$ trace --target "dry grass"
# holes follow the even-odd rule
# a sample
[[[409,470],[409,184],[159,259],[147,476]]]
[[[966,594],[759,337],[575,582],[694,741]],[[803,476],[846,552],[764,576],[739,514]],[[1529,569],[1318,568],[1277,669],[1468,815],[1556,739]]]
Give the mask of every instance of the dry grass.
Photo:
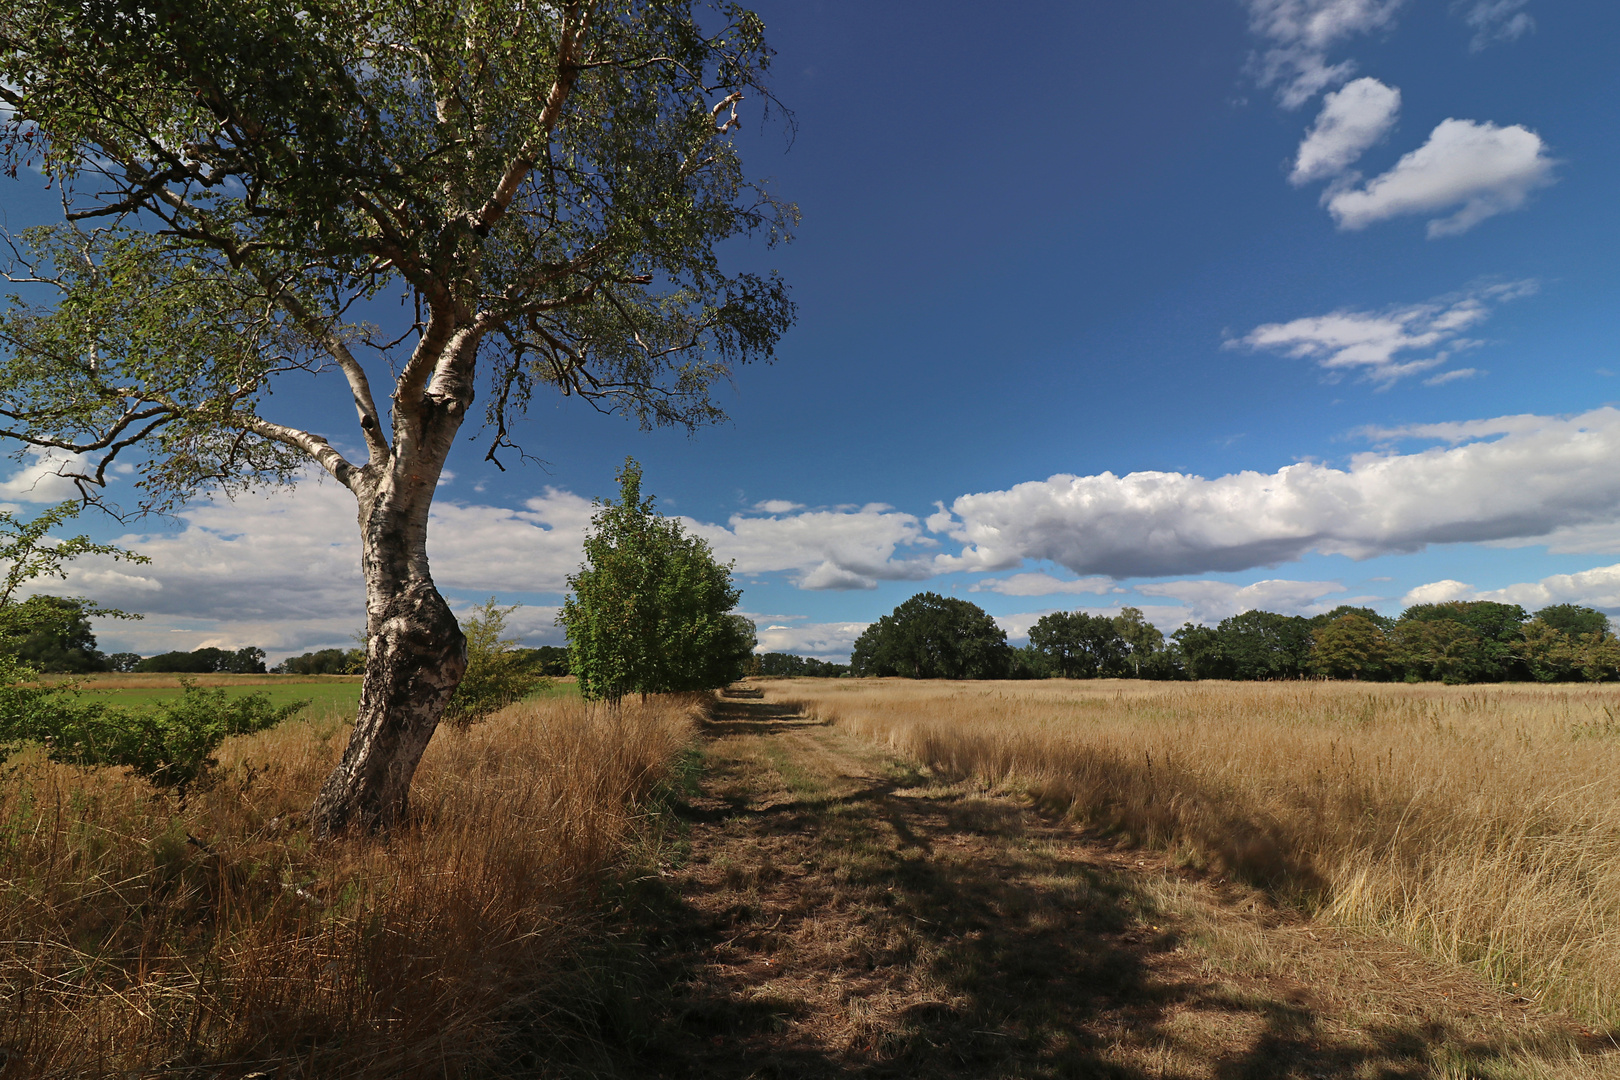
[[[305,810],[348,735],[335,720],[299,722],[225,747],[221,780],[183,810],[116,771],[82,772],[23,757],[5,768],[0,809],[0,1077],[137,1075],[156,1068],[180,1076],[456,1076],[534,1072],[532,1054],[590,1026],[591,990],[579,959],[598,891],[622,862],[661,777],[692,738],[699,701],[671,699],[611,712],[568,699],[521,704],[467,730],[440,732],[414,782],[414,823],[388,838],[312,843],[302,822]]]
[[[1213,872],[1241,877],[1327,920],[1380,928],[1443,959],[1468,963],[1499,985],[1606,1027],[1620,1023],[1620,783],[1620,692],[1604,686],[1381,686],[1335,683],[1173,685],[1129,682],[951,683],[802,680],[770,684],[771,696],[799,698],[819,714],[943,773],[1025,790],[1042,803]]]

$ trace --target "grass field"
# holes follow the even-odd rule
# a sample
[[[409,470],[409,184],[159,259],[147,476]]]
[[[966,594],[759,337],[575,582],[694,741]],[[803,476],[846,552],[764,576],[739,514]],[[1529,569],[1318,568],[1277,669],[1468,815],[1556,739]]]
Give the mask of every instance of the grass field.
[[[180,805],[118,769],[70,769],[25,753],[5,764],[0,782],[0,1077],[382,1077],[532,1076],[535,1059],[597,1023],[599,996],[615,994],[584,960],[597,944],[602,890],[627,873],[657,785],[690,743],[702,701],[669,697],[609,710],[561,696],[519,704],[467,729],[442,729],[429,746],[412,788],[412,820],[386,837],[312,842],[304,814],[347,739],[343,723],[312,718],[225,743],[218,778]]]
[[[1133,843],[1164,849],[1181,865],[1258,884],[1280,901],[1333,924],[1373,928],[1446,960],[1469,964],[1496,985],[1599,1025],[1620,1023],[1620,687],[1597,685],[1414,686],[1308,682],[1163,684],[1122,681],[1003,683],[918,683],[894,680],[795,680],[768,683],[772,699],[800,701],[814,713],[947,776],[976,778],[989,787],[1029,793],[1037,802]]]
[[[292,675],[237,675],[211,674],[184,677],[202,685],[223,687],[231,697],[264,692],[277,707],[300,699],[311,702],[306,715],[317,717],[352,716],[359,699],[362,677],[357,675],[300,676]],[[131,673],[95,675],[79,679],[86,693],[106,700],[115,705],[138,706],[179,697],[182,676],[170,674]],[[576,685],[571,679],[557,680],[531,696],[530,700],[577,697]]]

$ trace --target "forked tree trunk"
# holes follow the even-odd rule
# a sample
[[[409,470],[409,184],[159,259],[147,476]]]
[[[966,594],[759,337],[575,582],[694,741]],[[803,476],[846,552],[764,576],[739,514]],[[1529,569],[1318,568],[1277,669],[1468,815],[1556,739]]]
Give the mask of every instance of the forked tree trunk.
[[[472,393],[460,387],[462,393],[428,394],[415,412],[384,468],[363,470],[349,485],[358,497],[363,567],[367,590],[367,658],[355,728],[340,763],[326,779],[311,809],[311,829],[317,838],[348,832],[389,830],[407,815],[409,788],[419,761],[467,667],[466,638],[429,574],[426,543],[429,508],[449,447]]]

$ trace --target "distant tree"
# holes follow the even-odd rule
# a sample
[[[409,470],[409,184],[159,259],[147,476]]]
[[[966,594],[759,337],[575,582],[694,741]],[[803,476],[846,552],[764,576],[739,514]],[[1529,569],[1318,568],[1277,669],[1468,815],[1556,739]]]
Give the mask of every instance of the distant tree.
[[[909,678],[985,679],[1006,677],[1010,673],[1013,656],[1004,632],[982,608],[965,600],[927,592],[917,594],[868,627],[855,642],[851,659],[852,676],[899,676]]]
[[[1382,677],[1388,672],[1389,650],[1382,627],[1362,614],[1346,613],[1312,630],[1313,647],[1309,666],[1314,673],[1342,679],[1372,679]]]
[[[1051,672],[1064,678],[1089,678],[1122,674],[1129,647],[1120,634],[1113,619],[1106,616],[1094,616],[1081,612],[1045,614],[1032,628],[1029,637],[1030,647],[1044,657]]]
[[[1610,632],[1602,631],[1586,635],[1578,641],[1576,658],[1581,675],[1590,682],[1613,681],[1620,678],[1620,639]]]
[[[1523,640],[1519,652],[1534,679],[1543,682],[1567,681],[1577,676],[1580,670],[1578,639],[1586,635],[1571,635],[1538,617],[1526,623],[1522,630]]]
[[[278,673],[301,675],[332,675],[352,673],[352,664],[357,654],[364,655],[358,650],[347,650],[336,648],[329,648],[288,658],[277,666]]]
[[[240,648],[223,662],[222,671],[238,674],[266,674],[265,651],[259,647],[248,646]]]
[[[777,676],[804,677],[841,677],[849,674],[849,666],[821,660],[817,658],[774,652],[768,652],[754,655],[753,674]]]
[[[1127,661],[1135,678],[1162,677],[1166,674],[1165,639],[1163,633],[1146,619],[1139,608],[1126,606],[1113,619],[1115,630],[1127,649]]]
[[[1620,641],[1616,641],[1607,616],[1596,609],[1563,603],[1542,609],[1522,628],[1522,641],[1517,651],[1534,679],[1545,682],[1573,680],[1579,678],[1596,681],[1612,678],[1620,656]]]
[[[718,564],[704,539],[687,534],[679,522],[656,514],[654,497],[641,495],[642,469],[629,457],[617,475],[620,485],[620,500],[600,499],[584,544],[585,561],[579,572],[567,578],[570,591],[557,618],[568,634],[571,668],[583,697],[616,701],[626,695],[713,689],[742,677],[756,641],[752,622],[731,613],[741,594],[732,584],[729,564]]]
[[[89,615],[100,610],[80,599],[36,594],[18,605],[12,616],[33,629],[17,640],[8,649],[23,663],[38,672],[80,674],[109,670],[106,659],[97,649],[97,642],[89,621]]]
[[[109,655],[106,659],[108,671],[122,673],[134,672],[138,664],[143,658],[137,653],[123,652]]]
[[[1177,660],[1184,676],[1196,680],[1231,677],[1232,666],[1227,656],[1223,635],[1218,629],[1188,622],[1171,635]]]
[[[1033,645],[1028,644],[1012,650],[1009,677],[1015,679],[1043,679],[1055,677],[1055,673],[1048,657]]]
[[[1578,636],[1611,632],[1608,616],[1594,608],[1572,604],[1551,605],[1536,612],[1532,618],[1567,635]]]
[[[137,664],[135,670],[141,672],[196,674],[208,674],[220,672],[231,654],[213,647],[205,647],[194,651],[173,651],[145,658]]]
[[[539,674],[549,678],[565,677],[571,674],[567,647],[545,645],[534,648],[513,650],[523,658],[523,662]]]
[[[1411,676],[1452,683],[1466,683],[1508,680],[1530,674],[1520,654],[1523,646],[1523,625],[1527,617],[1521,606],[1486,601],[1416,605],[1404,611],[1391,634],[1394,654]]]
[[[1223,620],[1217,628],[1229,669],[1228,678],[1243,680],[1302,678],[1309,670],[1312,642],[1310,622],[1302,617],[1252,610]]]
[[[466,672],[446,711],[446,720],[466,725],[522,699],[549,682],[530,658],[529,651],[517,648],[517,639],[505,637],[507,617],[521,605],[500,606],[492,596],[488,601],[475,607],[472,614],[460,621],[467,639],[468,661]]]
[[[1386,633],[1393,627],[1395,619],[1382,615],[1375,610],[1364,606],[1340,605],[1327,612],[1312,617],[1307,620],[1313,629],[1328,625],[1347,615],[1352,615],[1366,620]]]

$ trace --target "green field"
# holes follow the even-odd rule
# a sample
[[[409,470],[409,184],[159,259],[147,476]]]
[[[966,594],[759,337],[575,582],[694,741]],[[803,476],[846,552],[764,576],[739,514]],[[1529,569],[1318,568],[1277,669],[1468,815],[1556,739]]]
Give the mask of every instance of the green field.
[[[222,687],[231,698],[253,693],[265,693],[276,706],[306,699],[310,704],[304,715],[320,717],[351,715],[357,707],[361,686],[361,676],[200,675],[192,678],[201,685]],[[123,706],[142,706],[179,697],[182,690],[179,676],[167,674],[113,674],[83,678],[80,682],[86,694]],[[530,697],[534,698],[570,696],[577,694],[576,683],[558,680]]]

